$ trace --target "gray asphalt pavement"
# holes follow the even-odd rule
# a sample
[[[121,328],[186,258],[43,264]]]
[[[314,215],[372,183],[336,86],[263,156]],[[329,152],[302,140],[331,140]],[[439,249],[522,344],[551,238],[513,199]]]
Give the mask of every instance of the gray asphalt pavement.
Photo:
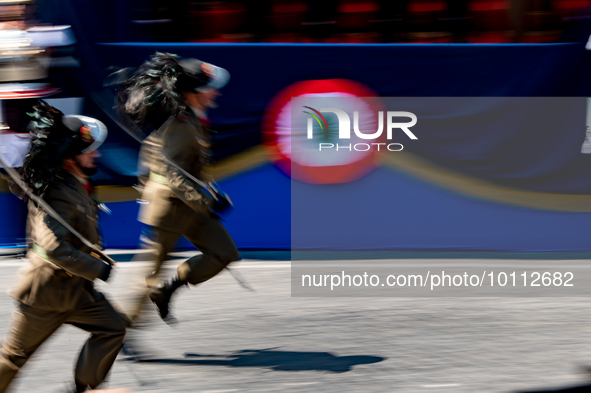
[[[591,299],[586,297],[470,298],[347,297],[313,298],[291,297],[290,261],[246,260],[233,266],[257,292],[246,292],[227,271],[197,287],[179,290],[174,299],[174,311],[179,323],[172,328],[159,320],[153,307],[149,307],[141,329],[131,333],[134,341],[147,357],[141,363],[120,359],[115,364],[106,388],[130,388],[135,392],[198,392],[205,393],[252,392],[511,392],[574,386],[586,383],[591,377],[580,370],[591,365]],[[65,325],[38,352],[22,370],[13,386],[13,392],[57,392],[70,377],[75,358],[87,334]],[[96,285],[124,310],[134,302],[132,294],[141,284],[141,277],[147,270],[145,262],[120,262],[112,282]],[[14,303],[6,293],[13,283],[21,260],[3,257],[0,261],[0,337],[6,333]],[[168,263],[165,274],[171,274],[179,260]],[[400,260],[391,263],[409,264],[414,261]]]

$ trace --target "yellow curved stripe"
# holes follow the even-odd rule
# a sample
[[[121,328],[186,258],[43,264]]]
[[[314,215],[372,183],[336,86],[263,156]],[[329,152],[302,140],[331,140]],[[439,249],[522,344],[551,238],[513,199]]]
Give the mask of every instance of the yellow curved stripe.
[[[385,152],[377,157],[377,164],[387,167],[448,190],[482,200],[535,209],[565,212],[576,212],[591,213],[591,195],[575,195],[527,191],[501,186],[488,181],[456,172],[439,166],[429,161],[407,152]],[[272,152],[261,144],[231,157],[209,168],[206,173],[208,178],[213,178],[219,181],[261,166],[273,161],[271,157]],[[97,189],[97,197],[103,202],[107,203],[131,201],[136,200],[140,195],[133,187],[100,186]],[[6,180],[0,177],[0,192],[9,192]]]
[[[213,179],[219,181],[237,174],[242,173],[269,163],[269,157],[264,146],[259,145],[242,152],[222,161],[206,170],[204,174],[204,179]],[[96,189],[97,198],[102,202],[107,203],[133,201],[140,197],[140,193],[131,187],[103,186],[98,186]]]
[[[10,192],[7,181],[4,177],[0,177],[0,192],[3,193]]]
[[[574,195],[527,191],[497,185],[491,182],[474,177],[458,173],[441,167],[410,153],[404,152],[386,153],[380,155],[378,163],[427,182],[458,193],[483,200],[536,209],[566,212],[582,212],[587,213],[591,212],[591,195]]]
[[[262,145],[258,145],[244,151],[226,159],[221,161],[215,165],[206,169],[205,175],[218,181],[232,176],[241,173],[251,170],[271,162],[269,154],[266,147]]]
[[[116,186],[98,186],[95,190],[96,194],[96,198],[103,203],[108,203],[121,202],[134,201],[140,198],[140,194],[137,190],[132,187]]]

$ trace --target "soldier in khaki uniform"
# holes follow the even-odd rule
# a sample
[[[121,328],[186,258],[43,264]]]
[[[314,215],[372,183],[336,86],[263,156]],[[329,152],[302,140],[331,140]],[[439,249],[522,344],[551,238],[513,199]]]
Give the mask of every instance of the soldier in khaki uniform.
[[[208,122],[207,109],[217,107],[215,100],[219,93],[218,89],[225,85],[230,76],[226,70],[195,59],[177,60],[175,55],[157,54],[151,58],[151,66],[165,63],[168,70],[175,69],[174,83],[160,80],[158,86],[172,86],[170,95],[178,97],[178,107],[172,109],[170,117],[148,138],[140,154],[140,162],[148,163],[149,171],[146,176],[142,198],[145,202],[140,209],[139,220],[151,228],[151,238],[155,247],[154,271],[151,278],[156,278],[162,264],[182,235],[201,251],[201,255],[194,256],[178,266],[177,273],[169,282],[158,285],[150,292],[149,297],[155,304],[163,320],[169,321],[169,303],[171,296],[177,288],[189,284],[195,285],[210,279],[219,273],[231,262],[240,258],[233,240],[210,207],[213,201],[210,195],[176,168],[164,162],[163,155],[177,164],[194,177],[201,180],[202,170],[208,161],[210,145],[208,131],[203,124]],[[149,114],[151,108],[135,108],[136,113]],[[145,98],[140,102],[149,102],[149,98]],[[148,279],[148,285],[152,284],[153,280]],[[142,84],[135,82],[135,87]],[[148,83],[150,87],[156,84]],[[161,97],[163,92],[157,92]]]
[[[99,385],[106,377],[122,345],[128,320],[113,308],[104,295],[94,289],[93,282],[96,278],[107,281],[112,266],[90,254],[91,250],[61,224],[33,201],[29,201],[27,231],[31,246],[27,254],[28,264],[20,271],[16,286],[11,294],[18,302],[7,334],[0,349],[0,393],[5,392],[13,378],[39,346],[63,324],[73,325],[91,333],[82,349],[74,370],[74,381],[69,391],[81,392]],[[64,117],[61,112],[41,101],[36,107],[32,146],[21,171],[25,183],[75,229],[94,245],[100,243],[96,219],[97,209],[88,176],[96,171],[95,158],[99,156],[96,149],[105,138],[106,129],[93,119],[85,118],[85,123],[76,117]]]

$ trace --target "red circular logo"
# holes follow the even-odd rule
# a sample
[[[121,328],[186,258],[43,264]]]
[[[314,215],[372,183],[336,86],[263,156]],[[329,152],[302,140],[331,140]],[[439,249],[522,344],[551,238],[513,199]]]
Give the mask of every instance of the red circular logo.
[[[335,122],[336,116],[329,113],[321,114],[316,107],[306,106],[292,108],[292,98],[305,98],[310,97],[316,99],[320,97],[347,97],[350,108],[340,108],[359,111],[359,129],[376,130],[378,111],[382,110],[375,98],[377,94],[367,87],[355,81],[342,79],[299,81],[280,91],[271,101],[266,110],[263,121],[263,141],[268,148],[274,163],[285,173],[293,179],[307,183],[318,184],[343,183],[353,181],[372,171],[376,166],[376,150],[372,149],[358,151],[354,149],[326,150],[318,149],[318,141],[310,139],[310,131],[306,134],[306,120],[315,118],[309,121],[308,130],[314,125],[320,131],[332,130],[333,138],[336,138],[335,129],[339,132],[339,123]],[[334,140],[332,145],[341,144],[346,147],[349,141]]]

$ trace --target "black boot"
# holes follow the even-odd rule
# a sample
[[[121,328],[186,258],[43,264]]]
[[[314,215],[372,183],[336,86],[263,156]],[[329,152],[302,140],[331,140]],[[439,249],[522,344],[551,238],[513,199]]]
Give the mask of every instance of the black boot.
[[[169,314],[169,305],[172,294],[181,286],[187,285],[187,282],[181,280],[175,275],[170,282],[159,285],[152,290],[149,294],[151,301],[155,304],[157,308],[161,318],[167,323],[173,319]]]

